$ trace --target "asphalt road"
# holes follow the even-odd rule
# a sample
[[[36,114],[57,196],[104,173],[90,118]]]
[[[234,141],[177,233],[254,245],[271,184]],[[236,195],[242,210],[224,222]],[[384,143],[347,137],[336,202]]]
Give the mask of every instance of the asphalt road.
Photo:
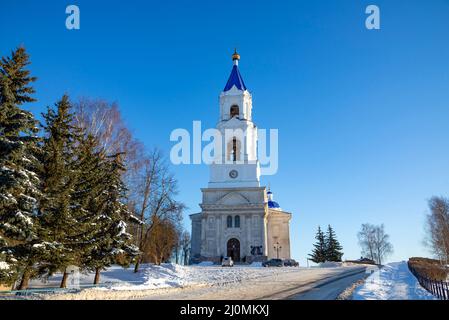
[[[355,282],[366,277],[366,267],[356,267],[348,270],[339,270],[337,272],[327,275],[326,274],[316,278],[312,281],[302,282],[298,283],[283,290],[270,292],[270,293],[257,299],[265,300],[276,300],[280,299],[287,300],[335,300],[338,296],[341,293]]]
[[[359,280],[366,278],[367,274],[366,275],[365,269],[357,272],[351,273],[337,277],[318,282],[315,286],[305,291],[300,292],[287,297],[287,299],[292,300],[335,300],[344,290],[346,288],[350,287],[351,285]]]

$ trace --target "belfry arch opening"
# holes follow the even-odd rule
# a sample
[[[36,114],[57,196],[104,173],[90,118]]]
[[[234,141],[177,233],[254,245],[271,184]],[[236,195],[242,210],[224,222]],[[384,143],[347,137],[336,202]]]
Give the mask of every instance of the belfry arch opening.
[[[230,109],[230,118],[234,118],[232,117],[237,116],[238,118],[239,114],[239,106],[235,105],[232,105]]]
[[[234,137],[228,142],[227,147],[227,159],[230,161],[237,162],[235,161],[240,161],[241,145],[241,144],[240,140],[235,137]]]

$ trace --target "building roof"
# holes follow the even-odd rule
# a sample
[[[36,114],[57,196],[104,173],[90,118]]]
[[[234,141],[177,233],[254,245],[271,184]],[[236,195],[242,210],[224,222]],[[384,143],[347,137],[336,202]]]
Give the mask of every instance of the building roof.
[[[273,193],[270,191],[267,192],[268,200],[268,207],[272,209],[280,209],[280,205],[275,201],[273,199]]]
[[[280,207],[280,206],[277,202],[273,201],[268,201],[268,207],[274,209],[279,209]]]
[[[239,90],[243,91],[247,90],[242,77],[239,71],[238,66],[237,64],[234,64],[230,75],[225,87],[223,91],[225,92],[230,90],[234,85]]]

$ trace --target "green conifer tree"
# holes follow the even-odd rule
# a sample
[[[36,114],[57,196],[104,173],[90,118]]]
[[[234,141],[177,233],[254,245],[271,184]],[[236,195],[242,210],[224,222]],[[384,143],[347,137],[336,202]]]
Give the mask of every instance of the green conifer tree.
[[[119,255],[125,255],[131,259],[139,254],[138,248],[131,242],[131,236],[127,231],[127,221],[130,219],[131,215],[123,201],[125,200],[127,190],[122,180],[122,173],[125,169],[121,160],[121,155],[117,154],[104,159],[102,166],[103,178],[102,189],[102,196],[98,198],[94,207],[97,211],[95,224],[97,233],[94,236],[94,245],[90,249],[89,254],[85,255],[83,260],[83,264],[88,270],[95,271],[95,275],[94,284],[98,284],[100,280],[100,271],[116,262]]]
[[[322,263],[326,261],[326,240],[323,232],[322,231],[320,227],[318,227],[318,230],[316,234],[315,239],[318,241],[314,244],[314,248],[311,254],[308,255],[312,258],[309,259],[315,263]]]
[[[34,258],[40,254],[39,239],[37,235],[39,227],[38,218],[36,214],[36,207],[41,193],[39,189],[40,184],[39,177],[36,173],[39,153],[38,143],[39,143],[37,122],[31,113],[22,108],[23,104],[36,100],[31,96],[35,90],[30,84],[36,80],[25,67],[30,64],[29,57],[24,48],[21,47],[11,53],[11,57],[3,57],[0,62],[0,253],[0,265],[0,282],[12,283],[22,274],[21,288],[26,287],[31,276]]]
[[[78,252],[77,247],[79,243],[79,233],[83,232],[83,225],[75,213],[79,207],[79,200],[75,195],[75,188],[79,178],[79,171],[76,165],[77,160],[75,151],[75,147],[80,137],[79,130],[73,126],[73,116],[68,96],[64,95],[60,101],[56,103],[55,109],[49,108],[43,116],[45,120],[44,129],[45,134],[43,147],[44,155],[42,173],[42,188],[44,195],[40,204],[40,212],[42,223],[41,238],[46,239],[46,249],[49,254],[49,258],[43,270],[50,274],[59,270],[64,272],[61,287],[66,287],[67,274],[65,270],[68,266],[76,264]]]
[[[339,262],[341,261],[343,255],[342,248],[342,247],[336,237],[336,235],[333,229],[329,224],[328,227],[326,235],[326,261]]]

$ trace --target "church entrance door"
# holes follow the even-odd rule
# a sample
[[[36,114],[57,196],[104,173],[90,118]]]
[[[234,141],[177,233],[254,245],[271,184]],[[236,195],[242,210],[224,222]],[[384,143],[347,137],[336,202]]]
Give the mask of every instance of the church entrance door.
[[[233,261],[238,262],[240,261],[240,243],[238,239],[232,238],[227,243],[227,256],[231,257]]]

